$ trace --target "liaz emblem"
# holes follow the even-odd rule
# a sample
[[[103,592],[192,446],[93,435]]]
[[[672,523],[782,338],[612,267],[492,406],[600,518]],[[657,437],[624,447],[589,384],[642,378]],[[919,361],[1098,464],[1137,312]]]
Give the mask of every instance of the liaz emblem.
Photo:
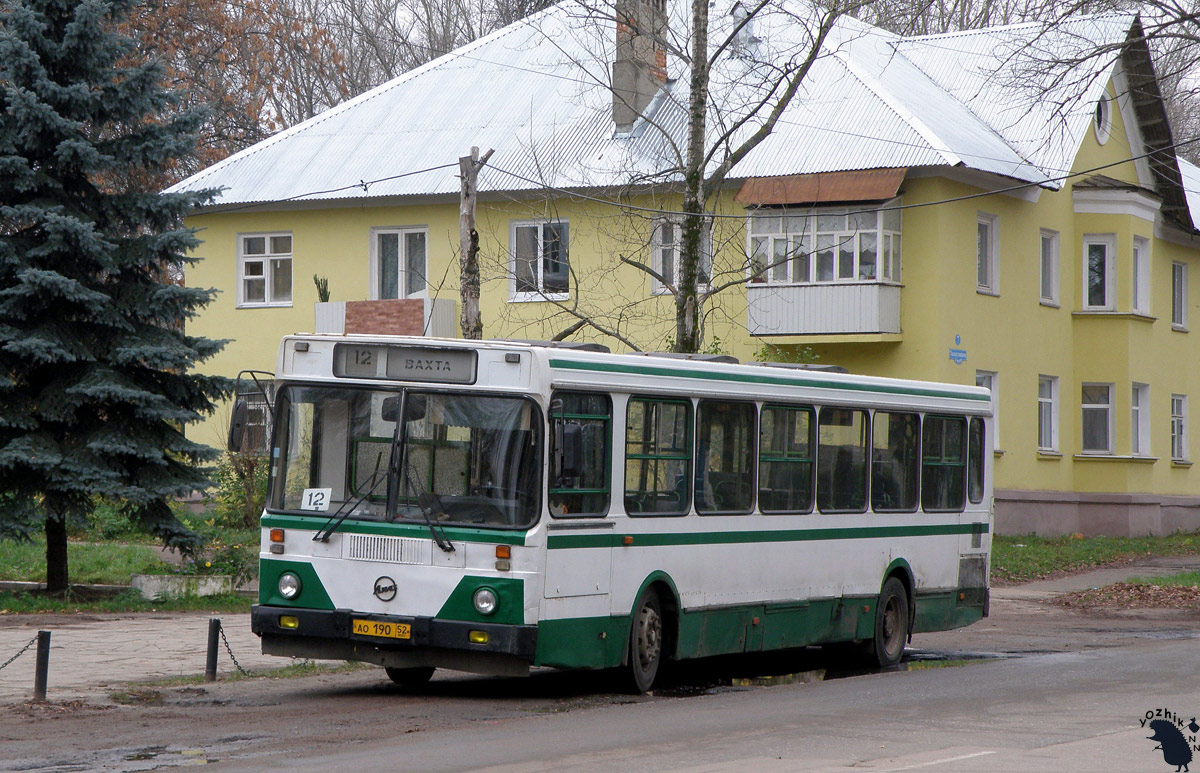
[[[385,602],[389,602],[394,599],[397,593],[397,586],[395,580],[387,576],[383,576],[375,580],[373,590],[373,595]]]

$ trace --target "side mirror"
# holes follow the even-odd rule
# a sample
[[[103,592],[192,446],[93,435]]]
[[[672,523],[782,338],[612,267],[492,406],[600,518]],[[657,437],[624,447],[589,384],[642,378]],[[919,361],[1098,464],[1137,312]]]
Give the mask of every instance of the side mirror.
[[[386,422],[390,422],[395,423],[398,419],[398,415],[400,398],[397,394],[396,396],[387,397],[382,401],[381,410],[381,419]]]
[[[241,452],[248,414],[248,405],[245,396],[237,396],[233,404],[227,443],[228,450],[232,452]]]

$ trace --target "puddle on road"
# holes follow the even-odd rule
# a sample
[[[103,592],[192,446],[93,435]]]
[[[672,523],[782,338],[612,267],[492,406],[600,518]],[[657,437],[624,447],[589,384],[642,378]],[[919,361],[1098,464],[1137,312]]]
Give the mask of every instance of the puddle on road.
[[[904,662],[889,668],[868,668],[847,662],[845,657],[818,657],[805,653],[795,659],[801,667],[794,670],[769,665],[748,669],[735,667],[731,672],[718,675],[693,668],[690,673],[682,674],[673,682],[655,689],[652,693],[658,697],[685,698],[716,694],[725,691],[749,688],[811,683],[851,677],[898,671],[911,671],[969,666],[1014,657],[1009,654],[918,651],[907,651]]]
[[[28,773],[73,773],[77,771],[101,770],[128,773],[217,763],[237,756],[239,750],[257,739],[253,736],[233,736],[221,739],[202,748],[188,748],[157,746],[102,750],[88,754],[79,759],[67,760],[19,760],[16,769]],[[15,761],[7,760],[10,765]]]

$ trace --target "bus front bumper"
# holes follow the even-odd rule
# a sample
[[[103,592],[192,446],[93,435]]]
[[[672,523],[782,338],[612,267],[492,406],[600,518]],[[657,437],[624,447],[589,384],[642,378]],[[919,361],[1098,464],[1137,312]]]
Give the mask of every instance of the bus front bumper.
[[[428,617],[391,616],[361,613],[343,609],[328,611],[261,605],[253,605],[251,613],[251,630],[262,637],[263,653],[320,659],[354,660],[399,667],[425,665],[486,673],[515,673],[527,669],[536,654],[537,626],[455,621]],[[406,638],[386,637],[354,633],[354,620],[390,624],[394,632],[408,626]]]

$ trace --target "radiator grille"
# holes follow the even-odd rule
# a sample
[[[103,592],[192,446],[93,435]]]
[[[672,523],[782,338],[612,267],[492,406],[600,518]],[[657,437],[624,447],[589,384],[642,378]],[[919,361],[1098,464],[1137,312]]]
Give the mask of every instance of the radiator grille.
[[[407,564],[427,564],[431,562],[430,547],[431,543],[427,540],[371,535],[349,534],[345,544],[346,550],[345,558],[356,560],[373,561]]]

